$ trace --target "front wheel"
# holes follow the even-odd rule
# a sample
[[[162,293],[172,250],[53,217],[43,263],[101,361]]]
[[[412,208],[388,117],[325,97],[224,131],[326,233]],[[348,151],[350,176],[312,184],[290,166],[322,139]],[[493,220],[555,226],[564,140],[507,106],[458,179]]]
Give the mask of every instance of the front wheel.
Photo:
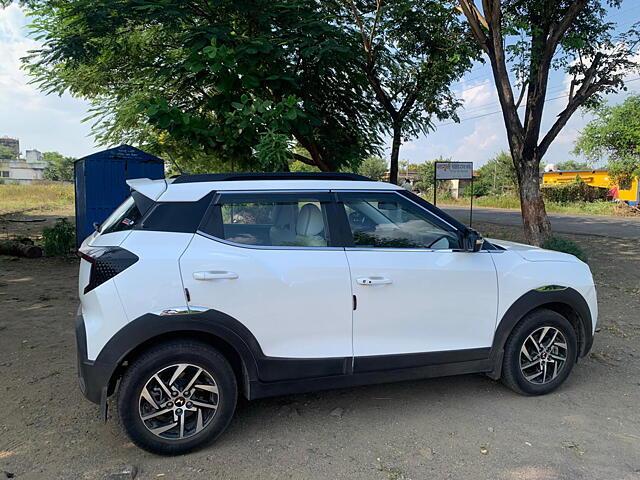
[[[577,354],[577,342],[575,330],[566,318],[555,311],[544,309],[540,309],[526,315],[514,329],[506,342],[503,363],[503,371],[502,380],[504,384],[516,392],[526,395],[541,395],[551,392],[560,386],[569,375],[575,363]]]
[[[120,419],[129,437],[140,447],[153,453],[168,455],[182,454],[211,442],[225,430],[233,415],[237,399],[237,387],[234,372],[225,358],[215,349],[203,343],[188,341],[178,341],[160,345],[145,352],[132,363],[124,374],[118,393],[118,407]]]

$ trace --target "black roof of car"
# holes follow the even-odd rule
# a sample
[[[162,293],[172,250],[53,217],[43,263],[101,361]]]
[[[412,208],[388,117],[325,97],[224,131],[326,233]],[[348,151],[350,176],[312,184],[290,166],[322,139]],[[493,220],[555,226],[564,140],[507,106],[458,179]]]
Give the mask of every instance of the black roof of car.
[[[174,184],[204,182],[236,181],[259,180],[339,180],[362,181],[371,181],[373,180],[362,175],[351,173],[325,172],[297,173],[299,172],[277,172],[275,173],[224,173],[202,174],[184,174],[177,176],[173,182]]]

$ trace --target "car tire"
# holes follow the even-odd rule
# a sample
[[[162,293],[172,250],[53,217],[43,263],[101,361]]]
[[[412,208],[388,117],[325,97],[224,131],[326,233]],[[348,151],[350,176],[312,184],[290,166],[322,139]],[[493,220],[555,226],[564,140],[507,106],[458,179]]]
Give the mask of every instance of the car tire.
[[[119,388],[117,401],[120,420],[127,434],[136,445],[150,452],[162,455],[175,455],[188,452],[213,442],[226,428],[232,419],[237,401],[237,381],[230,364],[220,352],[209,345],[195,341],[175,341],[152,347],[133,360],[123,375]]]
[[[518,393],[525,395],[543,395],[551,392],[560,386],[569,375],[575,363],[577,356],[577,342],[576,333],[573,327],[565,317],[554,311],[546,309],[538,309],[526,315],[517,325],[511,333],[505,345],[503,361],[502,382],[511,389]]]

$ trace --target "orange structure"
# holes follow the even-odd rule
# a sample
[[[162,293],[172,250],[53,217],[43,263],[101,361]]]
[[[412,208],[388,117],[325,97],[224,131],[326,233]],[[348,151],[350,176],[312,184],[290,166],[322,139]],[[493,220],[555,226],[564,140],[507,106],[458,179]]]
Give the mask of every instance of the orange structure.
[[[546,185],[550,185],[566,183],[573,181],[578,177],[582,179],[588,185],[605,188],[612,189],[614,196],[617,200],[624,201],[631,205],[637,205],[640,199],[639,182],[638,176],[633,179],[630,189],[626,190],[618,188],[614,188],[609,178],[607,169],[599,169],[597,170],[580,170],[544,172],[542,175],[542,183]]]

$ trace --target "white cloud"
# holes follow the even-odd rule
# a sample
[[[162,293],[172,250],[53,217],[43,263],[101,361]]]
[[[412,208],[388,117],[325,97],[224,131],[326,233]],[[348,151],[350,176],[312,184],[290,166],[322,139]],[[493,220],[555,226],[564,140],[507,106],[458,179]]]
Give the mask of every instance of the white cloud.
[[[92,139],[87,137],[91,126],[80,121],[87,115],[88,103],[68,96],[46,95],[38,90],[36,86],[29,83],[30,79],[26,72],[21,69],[21,57],[39,46],[39,42],[29,37],[26,26],[28,22],[25,14],[17,4],[13,3],[5,9],[0,9],[0,50],[2,54],[0,65],[0,134],[19,138],[22,152],[28,148],[36,148],[42,151],[59,151],[64,154],[80,157],[95,151]]]
[[[496,153],[500,150],[507,148],[505,130],[500,117],[489,117],[483,121],[477,121],[472,132],[464,137],[462,139],[452,155],[453,159],[457,161],[473,161],[476,168],[484,164]]]

